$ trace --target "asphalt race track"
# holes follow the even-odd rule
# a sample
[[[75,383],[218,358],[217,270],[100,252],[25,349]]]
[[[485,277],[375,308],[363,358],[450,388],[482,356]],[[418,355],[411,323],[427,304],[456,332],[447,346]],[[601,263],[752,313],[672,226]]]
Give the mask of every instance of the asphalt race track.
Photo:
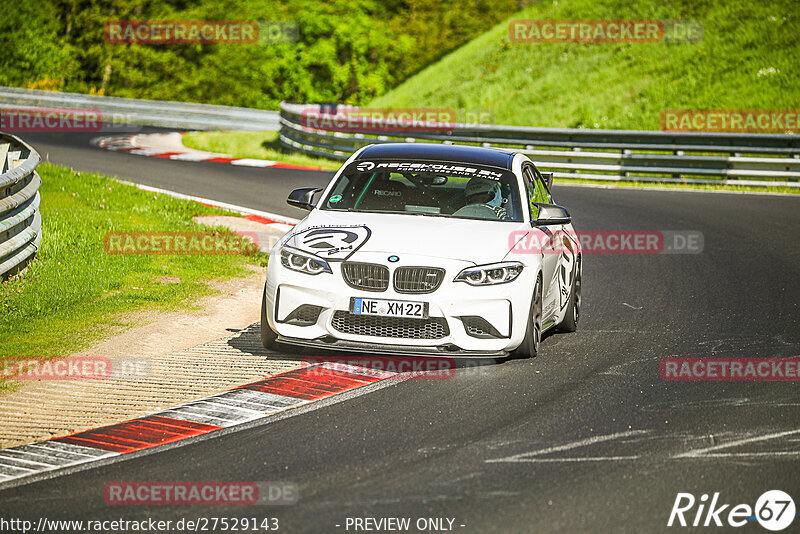
[[[290,418],[114,464],[0,491],[0,506],[10,518],[84,519],[278,516],[282,532],[344,532],[347,517],[440,517],[453,519],[458,532],[664,532],[677,493],[720,494],[720,503],[752,505],[767,490],[780,489],[797,498],[800,493],[800,398],[796,382],[664,382],[659,375],[659,361],[666,357],[767,357],[800,355],[800,197],[558,187],[553,196],[570,210],[577,230],[699,230],[705,237],[701,254],[595,254],[584,257],[582,320],[577,333],[549,335],[543,342],[540,356],[532,360],[511,360],[460,371],[450,380],[410,380]],[[110,174],[141,183],[295,217],[303,215],[282,201],[293,187],[324,184],[332,173],[275,169],[251,169],[219,164],[179,162],[104,151],[88,146],[86,137],[22,136],[55,163]],[[214,480],[289,481],[299,484],[300,500],[296,505],[280,507],[183,507],[107,506],[103,499],[104,483],[129,480]],[[742,530],[761,530],[756,524]]]
[[[303,217],[301,210],[289,207],[285,202],[287,193],[295,187],[326,185],[334,172],[276,169],[270,169],[269,180],[265,179],[264,169],[212,163],[177,161],[165,161],[159,158],[112,152],[89,146],[90,140],[101,135],[76,133],[33,133],[20,136],[36,148],[43,160],[62,165],[66,165],[78,170],[102,173],[143,184],[168,190],[294,217]],[[167,130],[146,127],[143,132],[157,132]]]

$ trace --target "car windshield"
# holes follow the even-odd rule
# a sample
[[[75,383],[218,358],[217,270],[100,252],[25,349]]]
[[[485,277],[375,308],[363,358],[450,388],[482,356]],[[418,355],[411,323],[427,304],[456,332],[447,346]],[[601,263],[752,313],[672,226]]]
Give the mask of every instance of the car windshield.
[[[357,161],[350,164],[341,175],[321,205],[322,210],[333,210],[380,213],[397,213],[470,219],[519,222],[523,221],[516,178],[510,171],[493,167],[441,162],[371,162]]]

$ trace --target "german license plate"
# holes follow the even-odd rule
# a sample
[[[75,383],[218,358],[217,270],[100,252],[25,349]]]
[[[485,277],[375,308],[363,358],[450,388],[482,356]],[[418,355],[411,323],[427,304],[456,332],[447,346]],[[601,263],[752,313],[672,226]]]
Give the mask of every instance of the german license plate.
[[[357,315],[366,315],[428,319],[428,303],[364,298],[351,298],[350,307],[350,312]]]

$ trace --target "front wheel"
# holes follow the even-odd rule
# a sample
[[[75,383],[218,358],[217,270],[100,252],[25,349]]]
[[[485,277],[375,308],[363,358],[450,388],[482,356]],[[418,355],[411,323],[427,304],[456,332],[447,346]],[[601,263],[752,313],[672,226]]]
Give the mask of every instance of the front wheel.
[[[537,356],[541,339],[542,327],[542,295],[541,280],[538,280],[535,287],[525,335],[522,342],[512,353],[513,357],[526,358],[531,358]]]
[[[262,297],[261,320],[261,325],[260,323],[262,345],[266,348],[272,350],[278,350],[277,336],[278,337],[277,333],[273,331],[268,322],[266,310],[266,286]]]

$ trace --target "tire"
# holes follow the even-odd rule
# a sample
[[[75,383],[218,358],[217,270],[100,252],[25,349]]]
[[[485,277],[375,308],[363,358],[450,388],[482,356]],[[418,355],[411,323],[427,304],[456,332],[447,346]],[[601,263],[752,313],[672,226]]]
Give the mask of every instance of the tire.
[[[534,295],[532,301],[527,324],[525,336],[522,342],[517,348],[512,351],[512,356],[519,358],[532,358],[537,356],[541,340],[542,328],[542,288],[541,279],[539,278],[534,289]]]
[[[581,293],[581,266],[579,261],[576,267],[576,275],[571,290],[569,303],[565,313],[565,316],[558,328],[559,332],[569,333],[576,331],[580,315]]]
[[[266,285],[265,290],[262,296],[261,319],[260,328],[262,345],[267,349],[274,350],[278,350],[277,335],[269,325],[266,312]]]

